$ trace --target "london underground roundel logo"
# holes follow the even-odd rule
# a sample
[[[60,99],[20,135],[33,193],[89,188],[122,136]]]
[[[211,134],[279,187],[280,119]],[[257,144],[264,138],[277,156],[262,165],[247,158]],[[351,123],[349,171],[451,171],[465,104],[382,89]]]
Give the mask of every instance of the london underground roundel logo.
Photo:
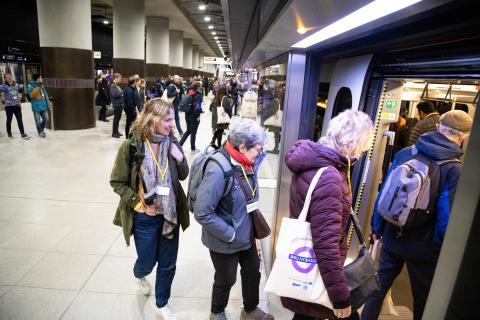
[[[299,247],[293,254],[289,254],[289,258],[292,262],[293,267],[298,271],[302,273],[309,273],[315,266],[317,262],[315,256],[313,249],[309,247]]]

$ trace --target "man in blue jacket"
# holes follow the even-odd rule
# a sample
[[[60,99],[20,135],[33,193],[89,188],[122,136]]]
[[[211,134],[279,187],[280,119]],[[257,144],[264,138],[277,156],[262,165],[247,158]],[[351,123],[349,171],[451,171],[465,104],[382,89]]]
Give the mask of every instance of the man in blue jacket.
[[[28,86],[27,93],[30,98],[32,110],[34,115],[37,131],[40,137],[45,138],[46,136],[44,129],[48,121],[48,110],[47,112],[49,98],[44,86],[42,76],[38,74],[34,74],[33,77]]]
[[[415,320],[422,318],[423,313],[446,230],[452,205],[461,171],[462,165],[459,161],[452,161],[440,166],[440,173],[439,192],[435,203],[433,215],[435,218],[433,224],[416,229],[408,230],[400,235],[397,228],[384,220],[379,214],[377,209],[382,190],[378,196],[372,219],[372,235],[374,239],[382,238],[383,242],[380,261],[379,274],[381,286],[380,290],[370,297],[365,306],[362,313],[362,320],[378,319],[386,293],[391,287],[395,279],[400,273],[405,262],[407,264],[412,290],[414,303],[413,310]],[[447,112],[441,116],[437,131],[425,133],[419,137],[415,144],[417,151],[435,161],[458,159],[464,154],[460,146],[472,128],[472,118],[464,112],[457,110]],[[412,146],[400,151],[395,157],[391,167],[394,168],[408,160],[412,157]]]

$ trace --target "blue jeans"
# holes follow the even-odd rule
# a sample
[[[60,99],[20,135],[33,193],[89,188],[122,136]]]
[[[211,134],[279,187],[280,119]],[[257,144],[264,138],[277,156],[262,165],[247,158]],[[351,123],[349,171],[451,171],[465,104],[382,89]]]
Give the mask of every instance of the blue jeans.
[[[48,113],[45,109],[45,111],[33,111],[35,121],[36,125],[37,131],[39,134],[45,131],[44,130],[44,129],[48,121]]]
[[[181,129],[179,113],[179,109],[178,106],[174,106],[175,120],[177,131],[180,133],[178,134],[183,134],[183,130]]]
[[[175,229],[173,239],[168,239],[162,236],[162,230],[165,219],[163,215],[149,216],[143,213],[135,213],[133,216],[133,234],[138,257],[135,263],[133,271],[136,278],[142,278],[150,274],[158,262],[155,287],[156,303],[157,307],[162,308],[167,304],[171,294],[171,286],[175,274],[179,240],[179,227]]]

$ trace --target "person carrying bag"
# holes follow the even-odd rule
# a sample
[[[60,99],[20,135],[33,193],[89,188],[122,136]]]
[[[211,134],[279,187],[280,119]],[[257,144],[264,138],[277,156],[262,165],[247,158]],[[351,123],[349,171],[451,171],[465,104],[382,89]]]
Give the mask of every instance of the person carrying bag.
[[[347,257],[349,239],[347,230],[350,228],[352,199],[349,174],[351,165],[355,163],[370,146],[373,133],[372,121],[364,112],[347,110],[330,120],[326,134],[317,142],[301,140],[294,144],[285,157],[286,166],[293,172],[290,193],[290,219],[301,218],[302,209],[306,216],[300,223],[310,223],[309,227],[296,228],[294,238],[284,245],[279,240],[276,250],[288,252],[284,259],[278,254],[273,269],[277,268],[276,264],[283,264],[288,272],[277,273],[279,278],[268,281],[267,290],[271,283],[282,281],[289,286],[289,291],[305,288],[313,293],[307,301],[301,296],[279,292],[283,306],[295,313],[294,320],[332,319],[339,318],[358,319],[358,314],[355,310],[356,306],[354,289],[364,287],[360,285],[352,285],[345,273],[344,265]],[[292,286],[293,280],[302,281]],[[313,190],[308,197],[309,189]],[[276,274],[272,270],[271,277]],[[317,174],[322,177],[314,178]],[[319,170],[324,170],[320,175]]]

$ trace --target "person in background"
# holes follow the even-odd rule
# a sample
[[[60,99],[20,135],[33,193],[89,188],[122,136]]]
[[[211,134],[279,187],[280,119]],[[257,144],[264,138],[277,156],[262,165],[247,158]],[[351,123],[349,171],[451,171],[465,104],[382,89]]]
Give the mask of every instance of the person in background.
[[[95,100],[96,105],[99,105],[100,107],[98,120],[101,121],[105,122],[109,122],[106,118],[107,105],[111,104],[110,98],[108,94],[108,83],[106,79],[102,79],[100,84],[98,87],[98,93]]]
[[[169,94],[170,96],[175,95],[175,98],[172,103],[174,108],[175,116],[175,121],[177,130],[181,138],[182,135],[183,137],[183,131],[181,127],[179,113],[179,105],[183,94],[183,90],[181,82],[181,77],[177,76],[179,75],[174,75],[169,83],[166,90],[167,90],[167,95]],[[174,94],[173,92],[174,88],[177,93],[177,94]]]
[[[20,102],[22,95],[21,93],[22,87],[16,83],[13,79],[12,74],[7,72],[4,75],[5,82],[0,86],[0,92],[3,96],[6,114],[6,125],[7,133],[9,138],[13,138],[11,127],[11,123],[14,115],[15,116],[20,133],[22,138],[26,140],[31,138],[25,133],[23,123],[22,117],[21,102]]]
[[[46,136],[44,129],[48,121],[48,106],[49,98],[45,88],[43,82],[42,76],[38,74],[34,74],[28,86],[27,90],[27,94],[30,98],[32,110],[34,117],[38,134],[40,137],[45,138]]]
[[[137,107],[139,112],[142,112],[146,99],[146,95],[145,80],[142,78],[137,81],[137,83],[136,87],[138,94],[138,103]]]
[[[128,139],[130,131],[130,127],[135,120],[137,116],[138,98],[138,93],[135,85],[137,81],[134,75],[128,78],[128,85],[126,88],[123,96],[124,100],[124,111],[126,115],[125,134],[125,138]]]
[[[122,89],[118,85],[121,79],[121,73],[114,73],[112,83],[110,83],[109,89],[112,106],[114,110],[114,117],[112,127],[112,137],[119,138],[123,135],[118,130],[121,117],[123,109],[123,93]]]
[[[290,218],[298,218],[303,207],[309,186],[314,176],[320,168],[327,168],[323,173],[312,194],[310,208],[307,215],[307,221],[311,223],[312,241],[319,270],[329,297],[333,305],[333,311],[321,305],[284,297],[281,298],[282,306],[296,313],[292,320],[338,319],[358,319],[358,312],[352,313],[350,301],[350,292],[345,276],[343,267],[347,254],[348,229],[352,200],[350,181],[350,173],[352,164],[361,157],[364,151],[368,150],[373,134],[373,123],[366,113],[358,111],[347,110],[330,120],[328,125],[327,134],[317,142],[306,140],[301,140],[294,144],[285,158],[286,165],[293,173],[290,191]]]
[[[247,208],[247,204],[253,203],[259,199],[257,176],[260,164],[264,158],[263,147],[266,142],[266,134],[264,130],[251,120],[241,120],[232,126],[226,143],[218,151],[232,163],[232,172],[236,183],[241,187],[233,187],[229,194],[224,197],[226,179],[222,168],[214,161],[209,161],[206,166],[204,177],[197,191],[197,199],[194,205],[194,217],[202,226],[202,242],[210,251],[211,258],[215,271],[211,302],[210,320],[227,320],[225,309],[228,304],[230,291],[236,280],[237,270],[239,263],[241,267],[240,271],[242,286],[243,308],[240,314],[240,320],[274,320],[273,316],[266,313],[258,307],[259,301],[259,287],[261,276],[259,269],[260,263],[255,240],[253,236],[251,215]],[[252,191],[252,200],[247,202],[247,198],[242,189]]]
[[[384,189],[378,194],[372,218],[372,236],[374,240],[382,238],[382,246],[378,274],[381,288],[369,298],[362,312],[362,320],[378,319],[382,306],[384,298],[406,263],[410,281],[413,298],[413,320],[421,320],[431,285],[450,216],[451,210],[463,164],[459,161],[449,161],[439,167],[440,174],[439,185],[433,187],[439,190],[434,206],[433,219],[429,223],[401,232],[399,228],[383,219],[378,212],[378,202]],[[395,168],[412,158],[413,147],[422,155],[435,161],[458,160],[464,154],[460,146],[471,130],[473,121],[469,115],[460,110],[453,110],[442,115],[436,127],[436,131],[425,133],[418,138],[415,144],[400,151],[394,158],[391,168]]]
[[[137,259],[133,268],[133,273],[141,292],[146,295],[150,294],[151,286],[147,278],[157,263],[154,312],[164,320],[173,320],[177,319],[169,304],[172,282],[175,275],[179,241],[179,226],[185,231],[190,223],[185,194],[179,181],[187,179],[189,171],[188,164],[181,147],[173,134],[174,122],[174,112],[171,104],[159,98],[146,102],[144,110],[133,124],[131,137],[123,143],[118,152],[110,179],[110,184],[115,192],[121,197],[113,223],[122,227],[125,240],[128,246],[133,233],[137,255]]]
[[[189,111],[185,112],[185,118],[187,125],[187,130],[180,140],[180,144],[183,146],[187,138],[191,135],[190,139],[191,147],[191,153],[193,154],[198,152],[195,144],[196,140],[196,136],[200,122],[201,105],[202,101],[201,87],[201,83],[196,80],[188,90],[187,94],[192,97],[192,106]]]
[[[418,115],[420,120],[417,122],[413,128],[410,134],[408,145],[414,145],[419,136],[427,132],[436,131],[436,126],[439,122],[440,116],[438,112],[437,112],[433,103],[429,101],[423,101],[417,104]]]
[[[229,124],[217,124],[218,120],[217,107],[223,107],[223,110],[232,118],[232,107],[230,103],[230,99],[226,95],[226,91],[225,87],[220,87],[217,92],[217,93],[210,106],[210,110],[212,113],[212,129],[214,133],[210,143],[211,145],[215,145],[215,139],[217,142],[216,147],[221,147],[222,137],[224,130],[228,128]]]
[[[281,100],[283,95],[281,89],[279,88],[274,92],[274,96],[269,105],[265,107],[262,111],[262,126],[265,121],[271,117],[275,116],[279,110],[283,110]],[[267,125],[264,127],[274,134],[274,149],[266,152],[277,154],[279,153],[279,148],[281,136],[281,127]]]

